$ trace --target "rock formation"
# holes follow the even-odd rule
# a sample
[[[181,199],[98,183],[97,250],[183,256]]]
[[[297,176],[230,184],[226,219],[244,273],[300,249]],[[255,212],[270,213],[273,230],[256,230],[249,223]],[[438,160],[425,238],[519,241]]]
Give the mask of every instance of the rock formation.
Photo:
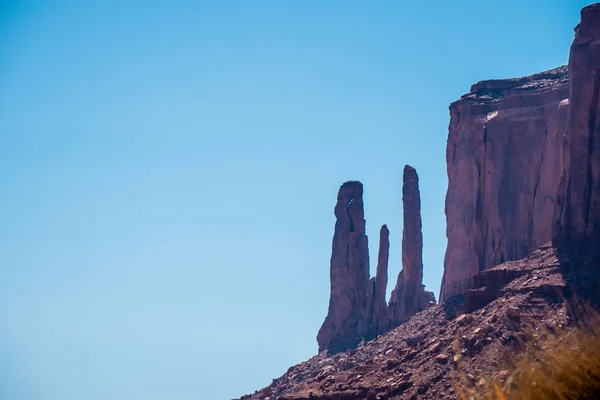
[[[600,309],[600,128],[600,3],[582,9],[580,23],[576,28],[568,66],[522,78],[479,82],[471,91],[449,107],[451,116],[447,151],[448,187],[446,206],[448,244],[440,297],[447,303],[434,306],[406,320],[410,314],[421,310],[432,295],[422,289],[422,241],[418,179],[415,169],[405,166],[403,192],[404,212],[403,267],[385,313],[380,300],[387,281],[388,230],[385,226],[381,229],[379,261],[376,279],[368,281],[368,261],[354,253],[367,250],[361,196],[360,211],[350,210],[352,201],[345,184],[339,192],[332,261],[332,297],[328,316],[322,329],[336,340],[320,337],[319,348],[328,348],[335,340],[356,343],[356,331],[375,332],[381,329],[380,319],[386,314],[389,325],[403,324],[357,348],[338,355],[324,352],[292,368],[266,388],[241,400],[360,399],[399,399],[432,398],[457,399],[464,397],[457,386],[484,388],[490,379],[518,389],[503,360],[511,358],[527,343],[533,348],[543,348],[546,335],[567,335],[581,316],[566,299],[578,298]],[[355,218],[361,222],[358,237],[364,238],[364,247],[354,245],[346,225]],[[449,316],[447,306],[462,297],[464,301],[460,317]],[[340,275],[337,268],[356,269]],[[365,321],[359,314],[365,310],[369,316]]]
[[[423,244],[421,214],[421,205],[417,171],[412,167],[407,165],[404,169],[403,176],[403,217],[402,258],[402,269],[398,277],[397,283],[390,300],[390,325],[394,327],[402,323],[405,319],[426,308],[434,298],[432,292],[426,292],[422,283],[423,277],[423,271],[422,252]]]
[[[483,270],[507,261],[521,258],[552,238],[552,225],[561,173],[564,168],[563,145],[569,107],[568,97],[569,81],[566,66],[523,78],[485,81],[473,85],[471,92],[450,106],[450,123],[446,157],[449,183],[446,199],[446,209],[448,245],[444,262],[444,273],[440,295],[441,301],[466,292],[472,276]]]
[[[363,198],[363,184],[356,181],[350,181],[343,184],[338,192],[337,203],[334,210],[336,220],[330,265],[330,282],[331,288],[328,314],[318,334],[317,339],[320,351],[327,349],[334,352],[356,346],[366,333],[367,289],[369,282],[369,256],[364,215]]]
[[[581,293],[582,285],[592,281],[597,290],[600,274],[600,269],[585,264],[586,255],[578,251],[579,260],[574,259],[568,268],[573,274],[562,275],[563,265],[552,247],[545,245],[522,260],[505,263],[478,274],[475,280],[480,287],[471,291],[469,310],[455,319],[447,320],[443,304],[432,307],[414,316],[397,328],[357,348],[338,354],[321,353],[308,360],[290,368],[267,387],[239,400],[327,400],[338,399],[353,400],[376,399],[404,400],[415,399],[461,399],[458,389],[475,384],[481,387],[481,378],[486,383],[495,378],[506,382],[506,358],[513,359],[516,350],[524,344],[540,347],[543,343],[544,332],[566,332],[572,318],[563,294],[567,289]]]
[[[595,4],[582,9],[580,23],[575,29],[575,37],[571,47],[569,62],[569,77],[570,85],[569,96],[570,102],[565,157],[565,169],[560,190],[560,209],[557,217],[554,241],[558,243],[597,244],[600,240],[600,4]]]
[[[600,4],[594,4],[581,10],[581,22],[575,29],[575,37],[570,51],[569,66],[518,79],[484,81],[473,86],[471,92],[450,106],[451,117],[447,150],[447,165],[449,181],[446,204],[448,246],[445,258],[440,300],[444,301],[455,295],[463,295],[471,284],[471,277],[480,271],[507,261],[521,258],[551,239],[556,243],[595,244],[600,238]]]
[[[388,280],[389,237],[389,231],[386,225],[382,225],[380,232],[380,239],[376,277],[371,279],[368,294],[368,303],[369,307],[368,314],[366,339],[371,339],[388,330],[388,310],[386,296],[386,291]]]
[[[422,239],[418,177],[414,168],[406,166],[404,170],[403,187],[404,223],[402,250],[403,267],[389,305],[386,302],[386,289],[388,281],[389,232],[386,224],[381,227],[377,270],[375,278],[369,279],[368,241],[365,231],[364,209],[362,196],[363,188],[360,182],[351,181],[343,184],[339,191],[335,210],[336,222],[332,247],[331,266],[331,290],[328,314],[317,336],[320,351],[327,349],[331,352],[342,351],[357,346],[361,340],[369,340],[399,325],[409,317],[436,303],[433,294],[425,291],[423,286]]]

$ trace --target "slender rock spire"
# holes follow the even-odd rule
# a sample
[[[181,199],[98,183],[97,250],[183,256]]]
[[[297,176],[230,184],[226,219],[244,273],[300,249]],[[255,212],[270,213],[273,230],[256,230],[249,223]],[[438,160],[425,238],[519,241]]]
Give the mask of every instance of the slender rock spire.
[[[340,351],[356,346],[364,337],[366,332],[367,302],[367,289],[369,285],[369,265],[368,240],[365,231],[365,224],[363,202],[363,185],[356,181],[350,181],[343,184],[339,190],[335,210],[336,221],[332,247],[332,253],[330,267],[331,288],[328,314],[317,336],[319,350]]]
[[[425,291],[422,283],[423,277],[423,267],[422,254],[423,244],[421,214],[421,207],[418,174],[413,167],[406,165],[403,172],[403,218],[404,224],[402,242],[402,269],[398,277],[397,283],[390,300],[389,327],[397,326],[414,314],[423,310],[429,306],[435,301],[432,293]]]

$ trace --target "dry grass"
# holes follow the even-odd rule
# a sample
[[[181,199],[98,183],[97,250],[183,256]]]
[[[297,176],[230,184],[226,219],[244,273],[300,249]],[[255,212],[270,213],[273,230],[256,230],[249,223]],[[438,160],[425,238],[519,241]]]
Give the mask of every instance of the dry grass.
[[[534,345],[528,345],[522,357],[512,364],[509,377],[502,383],[498,379],[478,388],[470,388],[466,385],[456,389],[463,400],[477,399],[504,400],[520,399],[525,400],[600,400],[600,314],[587,307],[572,307],[572,313],[576,316],[577,324],[573,327],[558,332],[548,333],[545,339]]]

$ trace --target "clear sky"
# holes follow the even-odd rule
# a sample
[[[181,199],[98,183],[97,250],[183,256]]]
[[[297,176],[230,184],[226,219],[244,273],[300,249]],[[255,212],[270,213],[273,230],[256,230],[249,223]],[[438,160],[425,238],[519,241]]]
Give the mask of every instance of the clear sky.
[[[329,294],[329,262],[337,189],[346,180],[361,180],[365,187],[365,208],[372,260],[376,260],[379,227],[386,222],[391,230],[390,290],[400,269],[402,167],[408,163],[420,174],[424,237],[425,285],[438,295],[446,243],[444,205],[446,187],[445,150],[449,105],[479,80],[520,76],[565,64],[580,8],[591,2],[579,0],[349,1],[333,0],[280,1],[54,1],[0,0],[0,392],[3,400],[84,400],[229,399],[258,389],[317,352],[316,334],[326,314]]]

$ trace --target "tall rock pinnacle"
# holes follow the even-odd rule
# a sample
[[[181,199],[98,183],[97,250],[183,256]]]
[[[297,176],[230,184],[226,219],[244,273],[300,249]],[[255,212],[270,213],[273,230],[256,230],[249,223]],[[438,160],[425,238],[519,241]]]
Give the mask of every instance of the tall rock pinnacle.
[[[479,272],[507,261],[520,259],[550,240],[557,246],[566,245],[579,247],[600,242],[600,3],[582,8],[580,24],[575,28],[575,36],[570,50],[569,65],[522,78],[484,81],[473,85],[470,92],[451,105],[447,151],[448,191],[446,197],[447,245],[440,300],[460,299],[471,285],[473,276]]]
[[[369,340],[386,331],[388,326],[386,291],[388,280],[389,237],[389,231],[386,225],[383,225],[380,230],[380,238],[378,258],[377,270],[375,279],[371,278],[367,301],[369,308],[367,316],[367,330],[365,339]]]
[[[422,309],[419,303],[422,289],[423,271],[422,251],[423,247],[422,225],[421,218],[421,204],[417,171],[412,167],[407,165],[404,169],[403,180],[403,215],[404,221],[402,243],[402,258],[404,285],[404,306],[405,316],[414,314]]]
[[[336,222],[331,253],[331,290],[327,315],[317,336],[320,351],[339,352],[356,346],[363,340],[369,340],[399,325],[412,315],[434,304],[435,300],[433,293],[424,291],[423,280],[423,262],[422,258],[423,236],[421,229],[421,200],[419,192],[419,179],[414,168],[406,166],[404,170],[404,182],[402,193],[404,204],[404,236],[402,240],[402,254],[403,269],[398,276],[398,280],[389,305],[386,302],[386,289],[388,281],[388,263],[390,243],[390,232],[387,225],[383,225],[379,233],[379,253],[377,259],[377,275],[369,280],[369,253],[362,195],[363,187],[360,182],[352,181],[344,183],[339,189],[335,211]]]
[[[356,181],[350,181],[343,184],[338,192],[337,203],[334,210],[336,221],[332,247],[332,253],[330,267],[331,288],[328,314],[318,334],[317,339],[320,351],[327,349],[331,351],[340,351],[357,345],[364,336],[366,331],[367,297],[367,288],[369,284],[369,264],[368,241],[365,231],[365,224],[363,202],[363,187],[361,183]]]
[[[328,314],[317,336],[319,351],[339,352],[357,346],[361,340],[369,340],[397,326],[409,317],[435,303],[434,294],[425,291],[422,282],[423,271],[422,254],[422,239],[418,177],[414,168],[406,166],[404,172],[403,198],[404,208],[403,267],[389,305],[386,302],[386,289],[388,281],[389,231],[386,225],[381,226],[376,277],[369,279],[369,259],[368,244],[365,228],[364,210],[362,197],[363,187],[360,182],[352,181],[344,183],[339,190],[335,210],[336,222],[333,240],[330,270],[331,288]]]
[[[388,269],[389,247],[389,230],[386,225],[382,225],[380,232],[380,239],[377,270],[376,275],[374,302],[378,308],[386,308],[386,291],[388,280]]]
[[[423,245],[421,215],[421,206],[417,172],[413,167],[405,165],[403,176],[403,212],[404,224],[402,242],[402,270],[399,275],[396,286],[390,300],[390,308],[389,323],[391,327],[395,327],[414,314],[428,307],[434,300],[433,293],[425,291],[422,283],[423,275],[422,251]]]

